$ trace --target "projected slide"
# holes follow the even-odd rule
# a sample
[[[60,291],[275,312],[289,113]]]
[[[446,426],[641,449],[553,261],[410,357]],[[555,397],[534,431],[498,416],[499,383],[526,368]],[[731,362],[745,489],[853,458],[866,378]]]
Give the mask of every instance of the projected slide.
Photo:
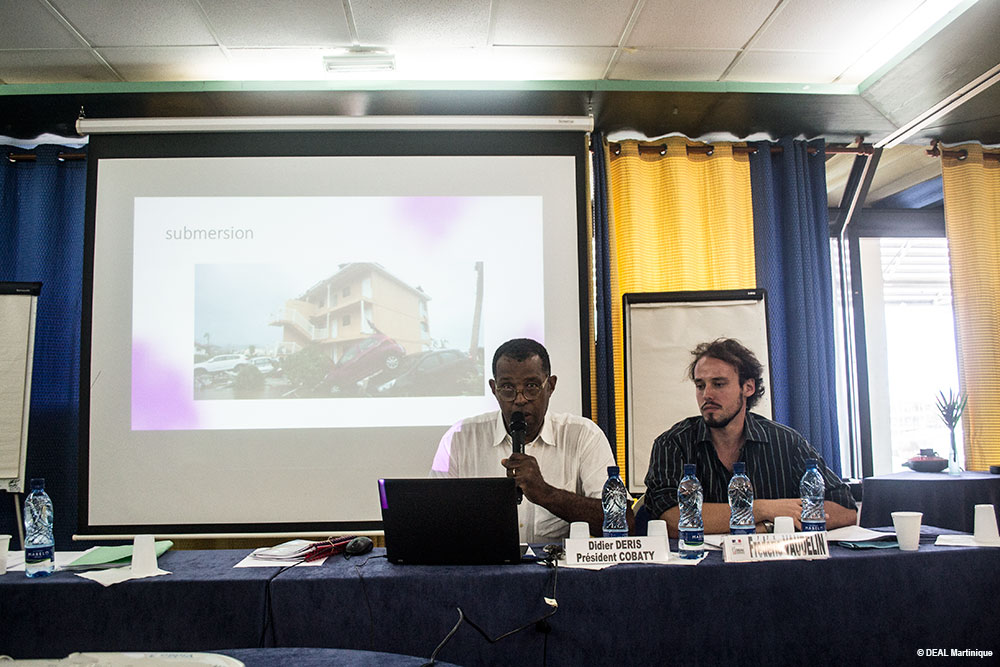
[[[378,478],[427,476],[440,437],[460,419],[498,409],[489,387],[493,352],[507,339],[529,336],[546,344],[558,383],[548,409],[580,414],[584,407],[587,273],[585,212],[579,208],[586,143],[582,136],[434,134],[362,136],[320,133],[313,135],[95,137],[91,145],[88,253],[92,252],[91,276],[85,285],[84,328],[89,359],[81,359],[81,396],[86,414],[86,529],[93,534],[284,532],[292,526],[356,531],[379,523]],[[464,150],[493,146],[552,154],[354,155],[355,150],[385,139],[382,150],[399,150],[404,139],[423,152],[447,145]],[[353,154],[283,154],[296,148]]]
[[[433,401],[412,399],[435,397],[438,410],[448,405],[450,396],[487,396],[483,323],[502,319],[541,338],[544,318],[543,290],[510,290],[510,284],[542,284],[542,212],[541,197],[383,197],[145,197],[135,198],[132,312],[132,429],[141,430],[273,428],[409,424],[435,406]],[[396,399],[390,413],[378,407],[391,397]]]

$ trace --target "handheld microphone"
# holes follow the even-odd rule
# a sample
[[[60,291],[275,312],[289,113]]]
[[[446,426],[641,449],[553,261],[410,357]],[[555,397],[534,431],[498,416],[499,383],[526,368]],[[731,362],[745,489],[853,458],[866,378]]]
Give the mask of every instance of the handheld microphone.
[[[512,441],[512,453],[524,454],[524,441],[526,429],[526,425],[522,411],[517,411],[511,414],[510,426],[510,430]]]
[[[526,428],[523,412],[517,411],[512,413],[509,426],[512,442],[512,454],[524,454],[524,443]],[[523,497],[523,490],[518,486],[516,490],[517,496],[517,501],[520,505]]]

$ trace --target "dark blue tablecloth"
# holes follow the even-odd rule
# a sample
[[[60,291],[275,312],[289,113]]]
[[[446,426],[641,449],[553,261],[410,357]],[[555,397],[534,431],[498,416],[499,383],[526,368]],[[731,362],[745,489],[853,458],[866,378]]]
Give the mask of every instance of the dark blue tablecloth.
[[[958,475],[943,473],[901,472],[863,479],[863,496],[860,521],[860,525],[867,527],[892,525],[891,512],[903,510],[923,512],[923,524],[972,533],[974,525],[974,505],[979,504],[991,504],[1000,509],[1000,476],[981,472],[964,472]]]
[[[918,661],[917,649],[933,647],[983,648],[1000,655],[1000,617],[994,588],[1000,549],[937,547],[925,542],[916,553],[894,549],[853,551],[834,546],[830,560],[727,564],[716,551],[698,566],[621,565],[599,571],[560,568],[556,593],[558,612],[548,620],[548,633],[532,628],[491,645],[468,625],[461,626],[438,657],[463,665],[590,665],[594,664],[779,665],[907,664]],[[545,613],[544,596],[552,596],[553,571],[538,565],[462,567],[397,566],[376,558],[330,561],[321,569],[294,569],[273,581],[274,635],[277,645],[346,647],[427,656],[456,623],[458,606],[493,638]]]
[[[894,549],[853,551],[833,546],[830,560],[725,564],[717,551],[697,566],[619,565],[598,572],[561,568],[557,571],[535,564],[465,567],[398,566],[385,562],[383,550],[349,560],[334,557],[319,567],[231,569],[248,551],[168,551],[159,564],[174,574],[107,587],[64,572],[34,581],[14,572],[0,578],[0,653],[20,658],[65,656],[75,651],[230,651],[268,646],[284,650],[329,648],[382,652],[426,660],[458,621],[457,606],[491,638],[528,623],[529,629],[491,644],[465,622],[437,656],[443,661],[463,665],[638,665],[680,662],[689,665],[766,665],[921,664],[917,650],[949,648],[989,650],[1000,656],[1000,612],[994,592],[1000,549],[941,547],[925,542],[916,553]],[[542,598],[555,597],[559,609],[542,627],[529,623],[551,609]],[[290,654],[250,651],[253,667]],[[304,664],[324,664],[322,654],[302,652]]]
[[[276,568],[233,568],[249,551],[171,551],[159,558],[159,566],[173,574],[129,581],[107,587],[62,570],[44,578],[27,578],[23,572],[9,572],[0,578],[0,654],[20,658],[61,658],[78,651],[202,651],[225,647],[259,647],[266,614],[267,580],[278,572]]]
[[[232,657],[244,663],[245,667],[419,667],[428,661],[424,658],[377,652],[341,649],[293,648],[265,648],[263,649],[235,649],[214,651],[212,652]],[[449,667],[450,663],[439,662],[434,663],[442,667]]]

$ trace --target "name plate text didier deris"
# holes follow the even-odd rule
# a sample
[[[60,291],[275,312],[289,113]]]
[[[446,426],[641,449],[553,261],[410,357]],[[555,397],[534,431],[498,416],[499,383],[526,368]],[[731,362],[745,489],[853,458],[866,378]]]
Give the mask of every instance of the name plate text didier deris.
[[[573,539],[566,539],[566,565],[571,566],[577,565],[582,566],[607,565],[622,563],[666,563],[669,559],[669,548],[666,538],[662,536],[637,536],[633,537]]]

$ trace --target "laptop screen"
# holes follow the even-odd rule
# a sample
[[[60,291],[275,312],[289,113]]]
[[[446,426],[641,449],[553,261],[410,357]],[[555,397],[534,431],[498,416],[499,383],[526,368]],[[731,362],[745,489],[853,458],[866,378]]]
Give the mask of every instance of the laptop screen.
[[[423,478],[419,479],[379,479],[379,488],[387,557],[390,562],[402,564],[493,564],[516,563],[520,561],[516,494],[514,480],[509,478]]]

